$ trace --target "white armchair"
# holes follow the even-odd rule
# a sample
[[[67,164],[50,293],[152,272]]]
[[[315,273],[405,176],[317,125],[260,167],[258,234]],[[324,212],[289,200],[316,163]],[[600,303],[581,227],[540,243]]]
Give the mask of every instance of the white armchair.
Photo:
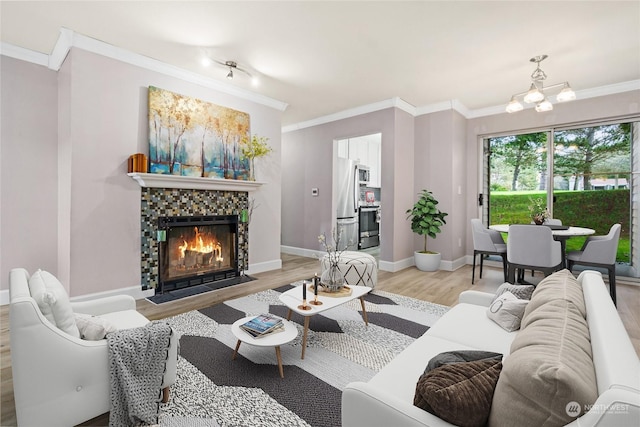
[[[549,227],[534,225],[511,225],[509,231],[507,256],[508,262],[508,282],[515,283],[515,270],[520,269],[524,270],[529,269],[543,272],[546,276],[562,268],[563,265],[561,243],[554,240],[552,231]]]
[[[16,414],[18,426],[67,426],[76,425],[110,411],[110,381],[107,340],[91,341],[83,340],[73,333],[65,332],[49,320],[52,313],[43,313],[32,294],[29,283],[30,275],[25,269],[17,268],[10,271],[10,344]],[[105,319],[117,329],[123,329],[143,326],[150,321],[136,311],[136,303],[132,297],[123,295],[104,298],[94,301],[70,303],[72,313],[82,313],[95,315]],[[178,337],[172,334],[165,374],[163,380],[163,398],[168,399],[168,387],[175,382],[177,361]],[[66,292],[57,302],[67,304]]]
[[[605,268],[608,270],[610,297],[616,305],[616,294],[615,265],[618,245],[621,229],[621,224],[614,224],[607,235],[603,236],[592,236],[588,237],[580,251],[570,251],[566,256],[569,271],[577,264],[594,267]]]
[[[472,284],[474,284],[476,259],[477,255],[480,254],[480,278],[482,278],[483,264],[483,256],[486,254],[498,255],[502,257],[504,281],[507,281],[507,247],[500,233],[494,230],[487,229],[478,218],[471,219],[474,250],[472,272]]]

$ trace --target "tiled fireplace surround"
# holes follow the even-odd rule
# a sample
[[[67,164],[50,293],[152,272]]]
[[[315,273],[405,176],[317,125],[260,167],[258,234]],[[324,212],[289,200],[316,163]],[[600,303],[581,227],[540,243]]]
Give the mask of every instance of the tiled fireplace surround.
[[[158,229],[158,218],[165,216],[185,216],[240,215],[243,209],[248,209],[248,193],[243,191],[231,191],[142,187],[141,192],[141,281],[143,290],[157,288],[159,269],[157,233]],[[238,270],[242,272],[248,268],[248,223],[238,222]]]

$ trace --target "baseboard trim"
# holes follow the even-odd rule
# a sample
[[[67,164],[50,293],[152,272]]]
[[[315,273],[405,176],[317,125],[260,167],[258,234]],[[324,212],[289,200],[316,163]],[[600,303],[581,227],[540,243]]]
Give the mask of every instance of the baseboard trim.
[[[273,270],[277,270],[282,268],[282,259],[278,259],[259,263],[249,264],[249,268],[246,273],[250,275],[259,273]]]

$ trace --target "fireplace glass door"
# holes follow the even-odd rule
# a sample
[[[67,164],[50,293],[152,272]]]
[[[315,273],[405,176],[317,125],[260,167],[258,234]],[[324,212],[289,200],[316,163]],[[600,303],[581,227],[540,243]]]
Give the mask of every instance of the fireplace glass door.
[[[159,281],[162,292],[186,287],[206,284],[238,276],[238,260],[237,256],[238,238],[238,216],[232,216],[166,217],[160,218],[159,224],[160,244]]]

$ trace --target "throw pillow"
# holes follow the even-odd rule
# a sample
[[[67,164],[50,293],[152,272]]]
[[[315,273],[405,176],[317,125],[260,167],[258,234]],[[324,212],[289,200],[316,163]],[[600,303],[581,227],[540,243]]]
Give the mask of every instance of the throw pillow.
[[[29,284],[30,290],[39,307],[45,316],[50,322],[53,318],[53,324],[63,331],[77,338],[81,337],[76,325],[75,318],[67,293],[63,286],[53,274],[38,269],[29,280]],[[33,295],[33,290],[36,290],[36,296]]]
[[[446,364],[432,370],[421,376],[417,384],[414,404],[446,421],[459,426],[467,427],[486,426],[491,408],[493,393],[503,364],[497,357],[475,361]]]
[[[520,329],[522,318],[529,301],[520,299],[507,290],[491,304],[487,310],[487,316],[501,327],[507,331],[510,332]]]
[[[529,285],[513,284],[506,282],[499,286],[495,293],[493,301],[494,301],[501,295],[505,292],[509,291],[519,299],[530,300],[535,289],[535,286]]]
[[[108,333],[117,331],[117,328],[107,320],[99,317],[80,313],[76,313],[75,316],[76,324],[80,334],[80,338],[87,340],[101,340],[105,338]]]
[[[503,354],[477,350],[456,350],[454,351],[443,352],[433,357],[429,362],[424,372],[425,374],[430,371],[441,366],[448,364],[481,360],[486,359],[493,359],[502,360]]]

